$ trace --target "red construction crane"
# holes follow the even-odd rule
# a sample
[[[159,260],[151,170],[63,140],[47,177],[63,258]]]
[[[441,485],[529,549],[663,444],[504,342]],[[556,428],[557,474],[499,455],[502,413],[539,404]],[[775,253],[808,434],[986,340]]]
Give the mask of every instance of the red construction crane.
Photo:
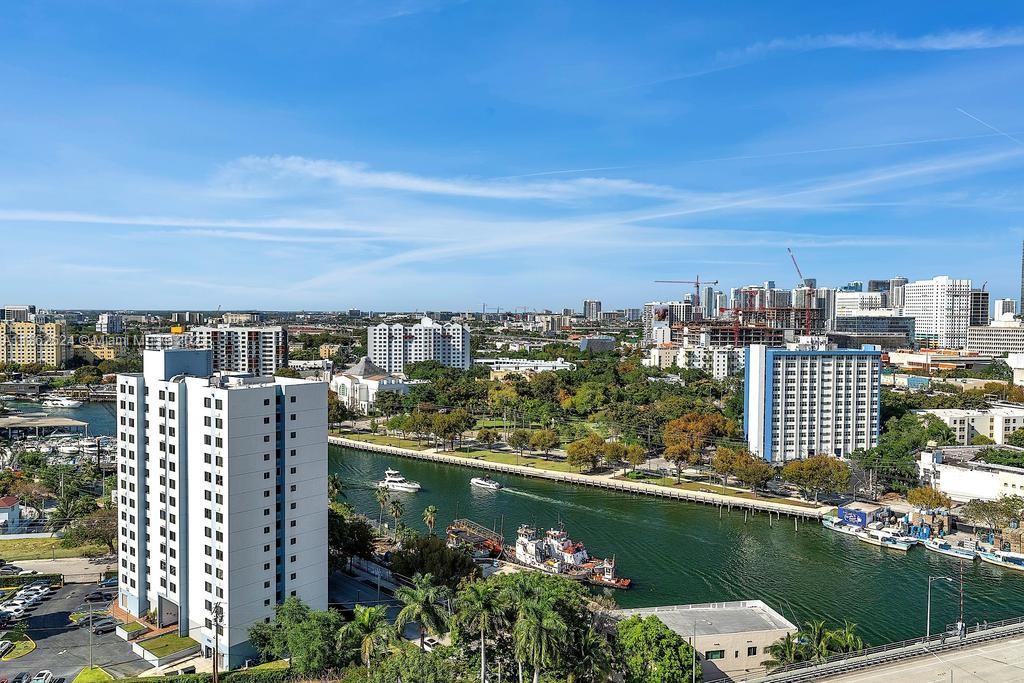
[[[809,286],[806,286],[807,292],[805,299],[805,335],[810,336],[811,332],[812,308],[812,302],[816,297],[816,288]],[[792,249],[787,247],[787,250],[800,280],[801,286],[807,285],[807,281],[803,276]]]
[[[695,280],[657,280],[653,282],[658,283],[690,284],[694,285],[695,292],[694,319],[696,320],[702,318],[702,313],[700,301],[700,289],[701,285],[715,285],[719,284],[719,280],[709,281],[701,281],[698,274]]]

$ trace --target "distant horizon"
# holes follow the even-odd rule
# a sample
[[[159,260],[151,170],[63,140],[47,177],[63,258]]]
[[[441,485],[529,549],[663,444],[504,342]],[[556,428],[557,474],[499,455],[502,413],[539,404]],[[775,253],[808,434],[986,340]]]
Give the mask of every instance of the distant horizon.
[[[588,297],[615,309],[680,298],[689,288],[653,283],[663,279],[709,279],[739,285],[772,280],[785,287],[798,280],[786,249],[792,247],[803,273],[823,284],[865,279],[865,270],[921,279],[940,274],[986,283],[993,298],[1019,298],[1024,215],[1020,182],[1024,164],[1024,6],[865,2],[813,12],[754,2],[684,8],[656,0],[640,10],[605,0],[582,4],[533,0],[502,6],[457,0],[383,0],[371,3],[174,3],[173,9],[72,2],[43,15],[32,5],[13,3],[0,8],[0,72],[7,96],[0,112],[0,251],[4,260],[1,298],[62,307],[330,310],[349,300],[374,310],[578,307]]]

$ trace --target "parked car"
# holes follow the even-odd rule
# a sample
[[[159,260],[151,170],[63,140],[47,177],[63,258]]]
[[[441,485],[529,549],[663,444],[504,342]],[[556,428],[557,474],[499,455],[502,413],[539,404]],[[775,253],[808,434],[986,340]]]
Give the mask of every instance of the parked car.
[[[432,651],[440,645],[440,643],[435,637],[429,636],[424,639],[423,649],[428,652]]]
[[[100,634],[109,632],[113,632],[119,623],[117,620],[110,618],[105,618],[103,619],[94,619],[91,628],[92,633],[96,634]]]
[[[0,575],[16,575],[23,570],[21,567],[14,565],[5,565],[0,568]]]
[[[84,600],[87,602],[105,602],[110,601],[114,598],[112,593],[101,591],[93,591],[85,596]]]
[[[38,571],[34,570],[25,570],[23,569],[19,571],[17,575],[23,576],[34,575],[38,574]]]
[[[19,606],[5,605],[4,610],[8,615],[9,613],[11,619],[15,620],[19,619],[23,617],[26,611],[24,607]]]
[[[31,679],[30,683],[51,683],[53,680],[53,673],[49,670],[41,670]]]
[[[4,656],[14,649],[14,643],[5,639],[0,642],[0,657]]]
[[[118,585],[118,580],[117,575],[113,577],[109,578],[102,581],[98,584],[100,588],[116,588]]]

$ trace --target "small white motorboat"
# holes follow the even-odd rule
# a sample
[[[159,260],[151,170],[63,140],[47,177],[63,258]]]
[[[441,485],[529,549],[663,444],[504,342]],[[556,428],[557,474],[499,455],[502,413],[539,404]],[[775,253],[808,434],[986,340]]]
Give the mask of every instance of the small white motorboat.
[[[470,480],[471,485],[474,486],[491,490],[499,490],[503,488],[502,484],[492,479],[488,476],[482,477],[475,477]]]
[[[869,526],[863,534],[858,535],[859,540],[881,547],[904,551],[908,551],[913,544],[902,538],[898,537],[891,532],[880,528],[872,528]]]
[[[998,550],[981,551],[978,556],[984,562],[995,565],[1020,571],[1024,571],[1024,554]]]
[[[399,471],[388,468],[385,472],[385,479],[378,483],[378,488],[383,488],[391,491],[410,492],[414,492],[418,491],[422,488],[419,482],[407,480]]]
[[[77,408],[82,406],[84,402],[64,397],[60,397],[56,398],[51,398],[44,400],[42,405],[45,407],[54,408]]]
[[[921,542],[926,549],[943,555],[973,562],[978,557],[978,553],[971,549],[961,546],[955,546],[948,542],[940,539],[926,539]]]
[[[74,444],[66,444],[58,447],[58,452],[62,454],[75,454],[79,453],[79,446]]]

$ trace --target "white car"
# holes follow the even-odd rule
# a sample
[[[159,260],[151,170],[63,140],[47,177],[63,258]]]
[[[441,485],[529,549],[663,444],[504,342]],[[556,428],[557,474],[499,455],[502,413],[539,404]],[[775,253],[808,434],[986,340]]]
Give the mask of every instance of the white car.
[[[6,640],[2,640],[0,643],[0,657],[1,657],[7,654],[14,648],[14,644],[10,641]]]
[[[6,605],[3,611],[7,612],[14,619],[20,619],[25,613],[25,608],[21,606]]]
[[[53,680],[53,673],[49,670],[41,670],[31,679],[30,683],[51,683]]]
[[[38,573],[36,570],[22,570],[17,574],[20,576],[34,575]]]

